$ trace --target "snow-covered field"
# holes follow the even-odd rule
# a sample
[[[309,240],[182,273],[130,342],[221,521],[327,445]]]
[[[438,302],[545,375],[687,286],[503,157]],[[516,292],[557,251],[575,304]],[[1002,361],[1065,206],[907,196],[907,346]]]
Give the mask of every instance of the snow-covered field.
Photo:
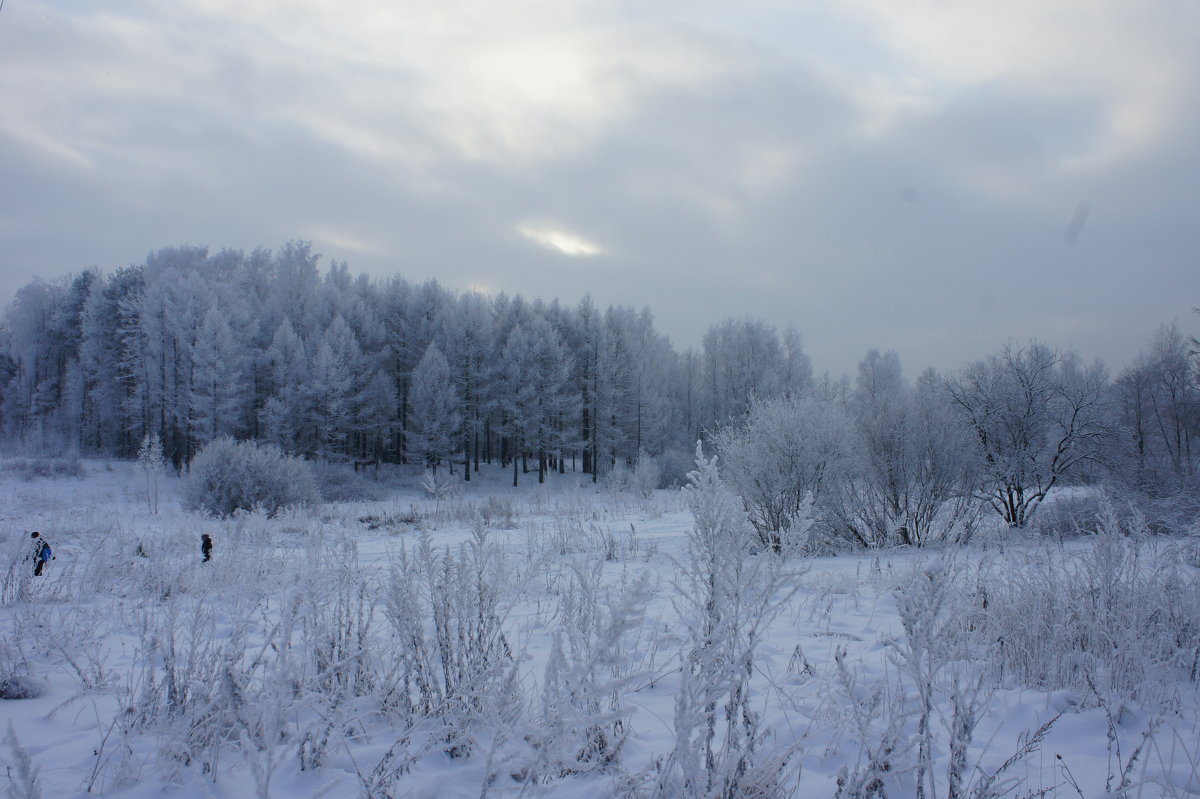
[[[137,464],[86,461],[84,477],[33,477],[6,460],[0,463],[0,676],[5,692],[29,697],[0,700],[0,750],[11,796],[231,797],[720,795],[763,796],[1200,796],[1200,548],[1195,540],[1141,538],[1135,523],[1111,521],[1096,535],[1064,542],[1015,538],[998,529],[957,550],[885,550],[786,561],[779,571],[758,567],[775,556],[754,554],[744,602],[711,610],[707,628],[688,541],[694,518],[681,491],[660,491],[648,498],[601,492],[580,477],[552,475],[546,486],[506,487],[507,472],[478,476],[459,497],[435,502],[413,489],[383,488],[385,499],[325,505],[303,514],[210,521],[180,510],[178,481],[163,477],[156,514]],[[57,555],[43,578],[31,578],[29,533],[39,529]],[[200,563],[200,536],[207,531],[216,542],[213,562]],[[735,641],[704,641],[704,629],[733,630]],[[736,669],[712,666],[726,643]]]

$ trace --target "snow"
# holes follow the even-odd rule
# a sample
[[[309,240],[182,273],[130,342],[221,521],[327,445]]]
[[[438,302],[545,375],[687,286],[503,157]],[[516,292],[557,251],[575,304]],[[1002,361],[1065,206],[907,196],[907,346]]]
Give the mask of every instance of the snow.
[[[180,509],[178,480],[162,477],[159,513],[150,513],[143,473],[133,463],[86,461],[84,478],[27,478],[0,461],[0,564],[7,575],[0,615],[0,676],[28,673],[44,691],[36,698],[0,701],[0,749],[13,796],[22,796],[19,763],[27,755],[42,797],[98,795],[129,797],[359,796],[392,747],[407,736],[412,761],[390,781],[376,781],[378,795],[425,797],[642,795],[653,788],[656,767],[674,747],[680,652],[689,639],[677,585],[692,520],[679,491],[659,491],[649,498],[598,491],[581,475],[549,475],[547,484],[508,488],[509,470],[483,471],[455,499],[428,500],[411,488],[392,487],[388,500],[323,505],[309,512],[210,521]],[[944,565],[960,575],[1019,573],[1046,563],[1047,543],[991,534],[959,550],[876,550],[796,561],[800,584],[755,651],[752,703],[763,733],[755,751],[794,754],[778,778],[784,795],[832,797],[897,723],[893,764],[882,785],[891,799],[915,796],[917,688],[903,662],[908,642],[895,594]],[[1012,796],[1105,796],[1129,765],[1129,796],[1200,796],[1200,718],[1197,679],[1178,675],[1119,701],[1074,685],[1023,685],[1011,677],[984,680],[968,754],[967,790],[974,790],[1051,720],[1058,718],[1038,746],[1001,774]],[[487,509],[486,543],[497,550],[497,610],[515,670],[509,700],[488,696],[447,735],[470,735],[470,755],[450,757],[427,716],[406,727],[384,704],[396,641],[383,616],[402,552],[412,557],[424,539],[435,553],[456,553],[478,541],[474,522]],[[152,657],[146,625],[177,625],[176,669],[195,652],[194,680],[209,676],[201,654],[237,646],[272,663],[255,674],[312,675],[301,659],[327,618],[352,626],[362,611],[334,606],[357,580],[368,586],[371,685],[338,704],[320,693],[246,680],[246,703],[226,721],[237,733],[215,748],[215,770],[172,756],[189,732],[168,715],[138,726],[130,717],[147,711],[146,688],[173,664],[161,638]],[[593,672],[616,685],[628,735],[615,763],[572,774],[534,772],[554,743],[537,750],[530,741],[546,731],[543,701],[555,633],[565,630],[563,601],[597,563],[602,577],[594,616],[600,626],[640,584],[642,603],[611,662]],[[941,662],[933,710],[932,782],[937,796],[946,796],[950,746],[949,680],[985,674],[988,664],[966,658]],[[1166,547],[1147,543],[1138,568],[1151,569],[1169,554],[1196,587],[1196,544],[1184,541]],[[318,728],[323,712],[336,719],[319,768],[301,769],[302,735]],[[41,530],[58,556],[43,579],[23,574],[31,530]],[[278,628],[291,601],[300,614],[290,638],[297,663],[280,666]],[[969,611],[957,596],[935,623],[956,625]],[[204,531],[215,540],[214,563],[201,566],[199,544]],[[1093,547],[1086,539],[1058,547],[1064,558]],[[201,696],[213,685],[184,685]]]

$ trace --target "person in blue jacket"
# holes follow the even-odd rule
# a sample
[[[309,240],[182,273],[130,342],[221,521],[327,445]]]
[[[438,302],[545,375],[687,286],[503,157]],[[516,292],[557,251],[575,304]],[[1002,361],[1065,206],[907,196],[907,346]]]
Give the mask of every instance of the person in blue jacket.
[[[54,558],[52,550],[47,541],[42,537],[38,531],[35,531],[30,534],[34,544],[33,556],[34,562],[34,576],[42,576],[44,567],[46,563]]]

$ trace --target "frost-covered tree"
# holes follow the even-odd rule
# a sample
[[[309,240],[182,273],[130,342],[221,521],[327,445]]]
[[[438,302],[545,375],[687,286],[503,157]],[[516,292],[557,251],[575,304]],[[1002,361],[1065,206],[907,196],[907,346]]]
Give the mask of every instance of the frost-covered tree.
[[[430,342],[435,340],[436,325],[439,312],[447,301],[447,294],[434,280],[415,286],[399,279],[388,283],[388,290],[381,315],[384,321],[386,340],[396,381],[401,415],[400,428],[401,432],[408,430],[407,412],[412,373],[423,356]]]
[[[355,335],[341,316],[336,316],[322,335],[310,363],[310,371],[305,385],[317,452],[327,457],[348,454],[353,445],[358,401],[365,381],[362,369],[364,361]]]
[[[304,433],[309,408],[308,389],[308,360],[304,344],[289,320],[285,318],[275,332],[266,355],[268,379],[271,389],[268,399],[260,412],[260,424],[267,439],[289,452],[301,452],[308,448]]]
[[[120,375],[120,331],[130,325],[130,320],[123,318],[122,300],[141,286],[141,272],[135,266],[118,271],[91,292],[83,310],[79,358],[85,396],[80,435],[81,448],[85,451],[126,455],[131,448],[129,424],[122,410],[128,384]]]
[[[532,382],[533,401],[532,406],[533,415],[526,439],[530,452],[537,457],[539,481],[543,483],[552,458],[561,464],[562,450],[571,440],[569,433],[576,403],[575,394],[569,380],[573,363],[558,333],[548,321],[539,317],[529,327],[529,354],[527,378]]]
[[[363,390],[358,407],[358,427],[363,439],[363,449],[365,454],[376,460],[381,459],[397,425],[398,417],[398,400],[393,379],[381,369],[376,371],[370,381]]]
[[[148,257],[145,269],[145,292],[141,295],[138,313],[139,329],[131,342],[132,348],[128,354],[135,377],[140,383],[140,409],[144,416],[144,431],[157,431],[162,437],[165,453],[178,470],[191,459],[192,439],[190,430],[192,359],[197,332],[206,310],[212,303],[212,289],[204,273],[208,255],[205,248],[182,247],[161,249]]]
[[[406,440],[409,457],[434,471],[441,462],[448,459],[456,447],[456,437],[462,422],[457,393],[452,381],[448,362],[435,343],[431,343],[413,373],[409,401],[408,429]]]
[[[221,310],[214,306],[208,309],[200,325],[193,349],[190,400],[190,425],[195,445],[201,446],[220,436],[237,434],[241,432],[241,417],[250,400],[244,375],[245,358],[228,322]]]
[[[730,318],[710,327],[703,339],[704,371],[704,385],[707,404],[707,428],[710,432],[728,420],[740,417],[748,411],[753,400],[773,398],[784,391],[784,376],[795,382],[797,369],[804,368],[795,358],[785,359],[776,329],[762,320],[749,318],[737,319]]]
[[[781,388],[784,393],[793,396],[797,396],[809,391],[813,385],[813,378],[811,360],[803,348],[802,338],[796,329],[790,326],[784,330],[782,343],[784,366],[784,370],[781,376]]]
[[[464,457],[464,479],[469,481],[473,465],[477,472],[483,456],[494,374],[492,368],[496,347],[491,309],[486,298],[474,291],[461,296],[457,303],[444,309],[440,321],[439,347],[447,357],[452,380],[461,403],[463,422],[461,434]]]
[[[321,318],[321,282],[318,264],[320,255],[312,251],[310,242],[295,240],[286,244],[271,260],[269,275],[270,282],[265,319],[274,331],[285,318],[290,319],[297,334],[306,341],[316,341],[328,323]]]
[[[624,366],[622,380],[615,385],[620,391],[617,419],[622,430],[620,456],[626,465],[634,464],[642,451],[655,455],[661,454],[675,437],[673,428],[677,425],[676,409],[668,386],[673,372],[673,351],[668,340],[654,329],[653,317],[648,308],[636,313],[632,308],[610,308],[606,316],[606,323],[615,346],[615,360]]]
[[[1100,362],[1083,367],[1075,356],[1065,356],[1040,343],[1032,342],[1020,346],[1010,343],[998,354],[971,364],[947,381],[948,391],[964,423],[972,431],[983,477],[981,495],[1011,527],[1024,527],[1046,494],[1074,469],[1099,457],[1108,430],[1107,417],[1106,371]]]
[[[503,416],[503,425],[513,466],[513,487],[519,485],[519,471],[527,471],[526,463],[528,442],[538,423],[538,401],[536,384],[534,380],[535,360],[532,343],[523,326],[517,324],[510,333],[501,354],[499,383],[500,397],[499,401]]]
[[[146,496],[148,507],[151,513],[157,514],[159,503],[159,480],[164,468],[165,462],[161,440],[156,433],[147,433],[139,450],[137,459],[146,481]]]
[[[1184,337],[1176,324],[1163,325],[1151,339],[1149,348],[1122,372],[1115,385],[1121,436],[1116,457],[1134,483],[1150,493],[1169,493],[1190,485],[1200,470],[1200,392],[1200,371],[1191,345]]]
[[[57,425],[56,412],[61,402],[67,363],[70,355],[66,348],[67,331],[64,325],[63,307],[66,303],[67,287],[63,281],[53,283],[37,280],[19,289],[6,315],[7,327],[7,347],[11,362],[11,374],[4,388],[4,403],[3,414],[7,424],[6,432],[10,437],[22,439],[39,450]]]
[[[625,441],[624,433],[619,423],[619,411],[628,381],[628,366],[619,356],[615,339],[591,298],[587,297],[580,304],[576,312],[578,320],[578,337],[574,348],[577,373],[576,384],[580,393],[580,437],[583,448],[583,470],[592,475],[593,482],[614,465]]]

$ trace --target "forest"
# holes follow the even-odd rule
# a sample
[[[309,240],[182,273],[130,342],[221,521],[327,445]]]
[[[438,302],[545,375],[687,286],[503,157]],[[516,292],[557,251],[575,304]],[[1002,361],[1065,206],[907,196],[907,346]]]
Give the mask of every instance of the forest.
[[[267,442],[311,461],[368,465],[404,463],[469,480],[484,464],[510,467],[514,485],[555,472],[583,472],[596,481],[638,468],[664,486],[683,484],[698,439],[717,445],[760,531],[780,531],[809,496],[835,539],[859,545],[914,544],[968,534],[980,499],[1013,527],[1023,527],[1054,485],[1106,482],[1155,507],[1155,513],[1186,513],[1200,461],[1200,376],[1196,342],[1171,321],[1149,334],[1142,355],[1116,372],[1040,341],[998,343],[998,350],[945,375],[928,370],[909,380],[895,351],[866,352],[853,377],[815,376],[798,332],[751,318],[728,318],[711,324],[699,349],[679,351],[655,327],[651,310],[578,304],[448,290],[431,281],[415,285],[399,275],[375,281],[334,260],[325,270],[307,242],[293,240],[276,251],[166,247],[108,275],[94,269],[52,282],[38,280],[21,288],[0,323],[0,431],[9,450],[29,454],[133,458],[152,435],[178,473],[210,442],[223,438]]]

